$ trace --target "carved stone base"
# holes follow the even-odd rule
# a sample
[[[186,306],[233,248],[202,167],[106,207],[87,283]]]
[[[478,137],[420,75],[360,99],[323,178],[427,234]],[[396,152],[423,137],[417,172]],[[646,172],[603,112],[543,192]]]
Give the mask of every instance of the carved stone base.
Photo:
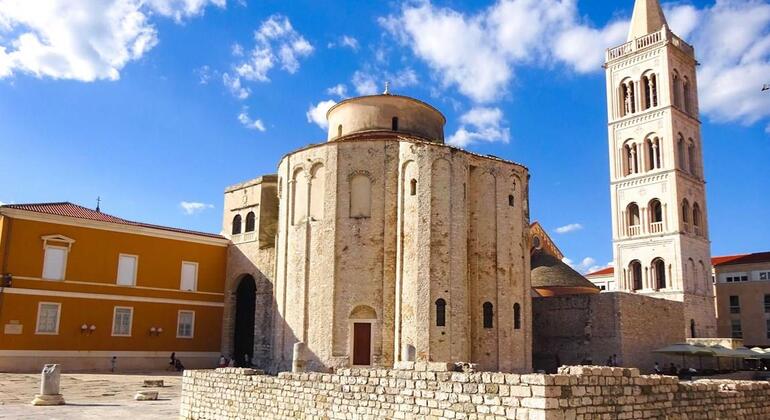
[[[53,395],[36,395],[34,399],[32,400],[31,404],[35,406],[65,405],[65,402],[61,394],[55,394]]]
[[[157,400],[158,398],[158,391],[151,391],[147,390],[149,391],[138,391],[134,397],[135,400],[140,401]]]

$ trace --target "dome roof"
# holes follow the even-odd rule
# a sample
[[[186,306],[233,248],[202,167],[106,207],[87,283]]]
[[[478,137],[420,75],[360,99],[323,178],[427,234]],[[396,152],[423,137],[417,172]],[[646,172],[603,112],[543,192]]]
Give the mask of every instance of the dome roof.
[[[384,94],[356,97],[344,100],[330,108],[327,113],[327,118],[329,126],[328,135],[328,141],[335,141],[350,134],[377,131],[387,131],[420,137],[433,142],[443,143],[445,118],[436,108],[424,102],[410,97],[386,93]]]
[[[579,273],[557,258],[547,253],[540,251],[536,251],[531,257],[531,287],[537,291],[541,296],[549,296],[571,294],[588,294],[599,293],[599,288]]]

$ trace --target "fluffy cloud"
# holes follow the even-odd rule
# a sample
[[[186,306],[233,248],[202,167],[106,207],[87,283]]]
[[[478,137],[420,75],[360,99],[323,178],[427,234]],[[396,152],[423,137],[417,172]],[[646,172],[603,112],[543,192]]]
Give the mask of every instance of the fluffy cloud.
[[[345,98],[348,96],[347,91],[347,87],[343,84],[338,84],[334,86],[327,89],[326,92],[327,94],[336,96],[341,98]]]
[[[225,72],[222,77],[223,83],[233,96],[237,98],[242,100],[248,98],[251,92],[249,88],[242,86],[241,79],[236,76],[232,76]]]
[[[326,130],[328,127],[328,122],[326,116],[329,109],[337,103],[333,100],[327,100],[319,102],[315,105],[311,105],[306,113],[306,118],[309,123],[314,123],[322,129]]]
[[[361,71],[356,71],[353,75],[351,82],[359,95],[373,95],[378,93],[378,88],[377,83],[372,75],[368,73]]]
[[[596,271],[604,267],[597,265],[597,261],[591,257],[584,257],[581,261],[577,263],[570,259],[565,256],[562,260],[563,262],[571,267],[575,270],[582,274],[585,274],[591,272]]]
[[[485,9],[472,14],[434,5],[428,0],[404,3],[399,13],[379,19],[381,26],[431,68],[445,88],[451,87],[477,103],[492,102],[504,96],[514,77],[517,67],[524,65],[546,67],[559,63],[578,73],[599,72],[603,63],[605,49],[625,42],[628,29],[628,19],[614,19],[601,28],[591,25],[582,18],[575,0],[498,0]],[[770,117],[770,94],[761,94],[759,90],[770,74],[770,3],[750,0],[717,0],[714,5],[700,9],[691,5],[673,4],[666,7],[668,22],[673,31],[696,46],[699,60],[700,110],[715,121],[752,123]]]
[[[556,227],[555,232],[559,234],[564,234],[574,232],[583,229],[582,225],[578,223],[571,223],[573,224],[568,224],[557,228]]]
[[[245,106],[239,114],[238,117],[239,122],[245,127],[249,129],[256,130],[262,132],[266,131],[264,124],[261,119],[252,119],[248,114],[248,108]]]
[[[505,124],[503,113],[499,108],[475,107],[460,117],[461,127],[447,139],[447,144],[459,147],[464,147],[472,143],[479,142],[499,142],[508,143],[510,139],[510,133],[508,128]]]
[[[266,19],[254,33],[255,45],[247,54],[240,45],[232,47],[233,56],[245,58],[235,64],[229,80],[224,80],[225,84],[232,93],[240,99],[244,98],[243,91],[231,86],[242,86],[242,80],[264,82],[269,82],[269,72],[279,64],[281,69],[291,74],[295,73],[299,70],[300,64],[299,60],[308,56],[313,52],[314,48],[300,33],[295,30],[287,17],[280,15],[274,15]]]
[[[698,70],[699,81],[700,110],[714,120],[720,122],[736,121],[748,124],[770,117],[770,94],[759,91],[770,76],[770,5],[766,2],[726,0],[720,0],[712,7],[701,10],[689,10],[687,5],[672,9],[677,15],[677,20],[670,23],[673,30],[695,45],[701,65]]]
[[[173,18],[178,22],[185,18],[200,15],[209,4],[224,8],[226,0],[84,0],[75,2],[66,0],[52,0],[41,2],[25,0],[0,0],[0,78],[12,76],[17,73],[25,73],[40,77],[86,81],[119,79],[121,71],[125,65],[142,57],[158,43],[158,32],[152,22],[154,16]]]
[[[194,202],[182,201],[179,205],[185,215],[192,215],[200,213],[208,209],[214,208],[213,205],[200,202]]]
[[[344,35],[336,42],[330,42],[327,47],[331,48],[340,47],[349,48],[354,51],[358,51],[360,47],[359,43],[357,39],[351,36]]]

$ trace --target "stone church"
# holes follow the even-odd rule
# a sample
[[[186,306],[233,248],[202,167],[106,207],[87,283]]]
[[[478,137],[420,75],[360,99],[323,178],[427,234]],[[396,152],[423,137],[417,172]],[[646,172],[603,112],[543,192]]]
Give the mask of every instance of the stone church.
[[[469,362],[489,371],[529,371],[531,367],[531,320],[528,170],[524,166],[492,156],[478,155],[444,144],[444,116],[432,106],[413,98],[387,93],[348,99],[332,107],[327,114],[329,129],[326,143],[312,144],[283,156],[276,175],[267,175],[226,189],[223,227],[233,244],[229,249],[225,317],[222,340],[224,352],[271,371],[288,370],[299,363],[309,370],[320,371],[349,366],[392,366],[397,361]]]

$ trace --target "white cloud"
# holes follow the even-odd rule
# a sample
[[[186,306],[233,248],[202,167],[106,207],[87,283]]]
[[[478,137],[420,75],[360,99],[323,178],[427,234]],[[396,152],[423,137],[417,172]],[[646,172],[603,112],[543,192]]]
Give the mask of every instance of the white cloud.
[[[200,213],[208,209],[214,208],[213,205],[200,202],[193,202],[183,201],[179,204],[184,214],[188,215],[192,215]]]
[[[248,98],[251,92],[249,88],[242,86],[240,77],[235,76],[231,76],[227,73],[224,73],[222,79],[225,86],[231,93],[235,97],[242,100]]]
[[[9,77],[17,73],[25,73],[40,77],[86,81],[119,79],[121,70],[130,62],[141,58],[158,43],[158,32],[152,21],[153,16],[169,17],[179,22],[186,18],[199,15],[210,5],[225,7],[225,0],[84,0],[75,2],[68,0],[33,1],[25,0],[1,0],[0,5],[0,78]]]
[[[265,126],[261,119],[252,119],[248,114],[248,108],[244,107],[238,116],[238,119],[241,124],[248,129],[257,130],[261,132],[265,132],[266,130]]]
[[[605,267],[596,264],[597,262],[594,258],[590,257],[586,257],[582,259],[579,263],[575,263],[572,259],[565,257],[562,260],[563,262],[571,267],[575,270],[582,274],[584,274],[598,270]]]
[[[505,95],[518,67],[526,65],[549,68],[556,62],[578,73],[599,72],[603,63],[605,49],[625,43],[629,19],[613,19],[601,28],[590,24],[582,17],[575,0],[497,0],[487,8],[475,13],[464,13],[424,1],[405,2],[399,13],[379,19],[381,26],[431,68],[444,87],[451,87],[478,103],[495,101]],[[674,32],[695,46],[701,65],[698,70],[701,111],[715,121],[751,123],[770,118],[770,94],[761,94],[759,90],[770,74],[770,3],[759,1],[717,0],[715,4],[700,9],[690,5],[673,3],[665,8],[668,23]]]
[[[556,228],[555,231],[556,233],[563,234],[574,232],[583,229],[582,225],[578,223],[571,223],[573,224],[569,224]]]
[[[234,56],[241,56],[245,54],[245,59],[235,64],[230,84],[241,86],[243,80],[249,81],[268,82],[270,71],[278,65],[288,73],[293,74],[299,70],[300,64],[299,60],[308,56],[313,52],[314,48],[300,33],[295,30],[287,17],[275,14],[263,21],[258,30],[254,32],[255,45],[248,53],[244,53],[243,48],[238,45],[232,47]],[[242,91],[228,87],[235,96],[242,99]]]
[[[360,95],[373,95],[378,93],[378,86],[373,75],[362,71],[356,71],[353,75],[351,83],[352,83],[356,91]]]
[[[347,87],[343,84],[338,84],[334,86],[327,89],[326,92],[327,94],[336,96],[341,98],[345,98],[348,96],[347,93]]]
[[[330,48],[341,47],[349,48],[354,51],[358,51],[360,47],[359,43],[357,39],[351,36],[344,35],[336,42],[331,42],[327,45],[329,49]]]
[[[204,65],[195,70],[195,72],[199,78],[199,84],[206,85],[216,73],[216,72],[211,69],[209,65]]]
[[[508,143],[510,140],[510,134],[509,129],[505,124],[502,110],[498,108],[480,107],[475,107],[460,117],[461,124],[457,131],[447,139],[447,144],[458,147],[464,147],[476,142],[497,142]]]
[[[698,75],[700,110],[717,122],[738,122],[750,124],[770,117],[770,95],[760,92],[763,83],[767,83],[770,72],[770,4],[766,2],[721,0],[712,7],[689,13],[686,5],[674,8],[675,13],[685,17],[676,22],[672,22],[672,30],[678,33],[679,29],[675,24],[683,26],[683,31],[692,30],[688,40],[695,46],[700,63]]]
[[[244,50],[242,45],[236,42],[231,47],[231,51],[232,55],[238,57],[242,57],[244,54]]]
[[[314,123],[324,130],[328,128],[328,122],[326,116],[326,114],[330,108],[337,103],[333,100],[328,100],[319,102],[315,105],[310,105],[308,110],[306,113],[306,118],[309,123]]]

